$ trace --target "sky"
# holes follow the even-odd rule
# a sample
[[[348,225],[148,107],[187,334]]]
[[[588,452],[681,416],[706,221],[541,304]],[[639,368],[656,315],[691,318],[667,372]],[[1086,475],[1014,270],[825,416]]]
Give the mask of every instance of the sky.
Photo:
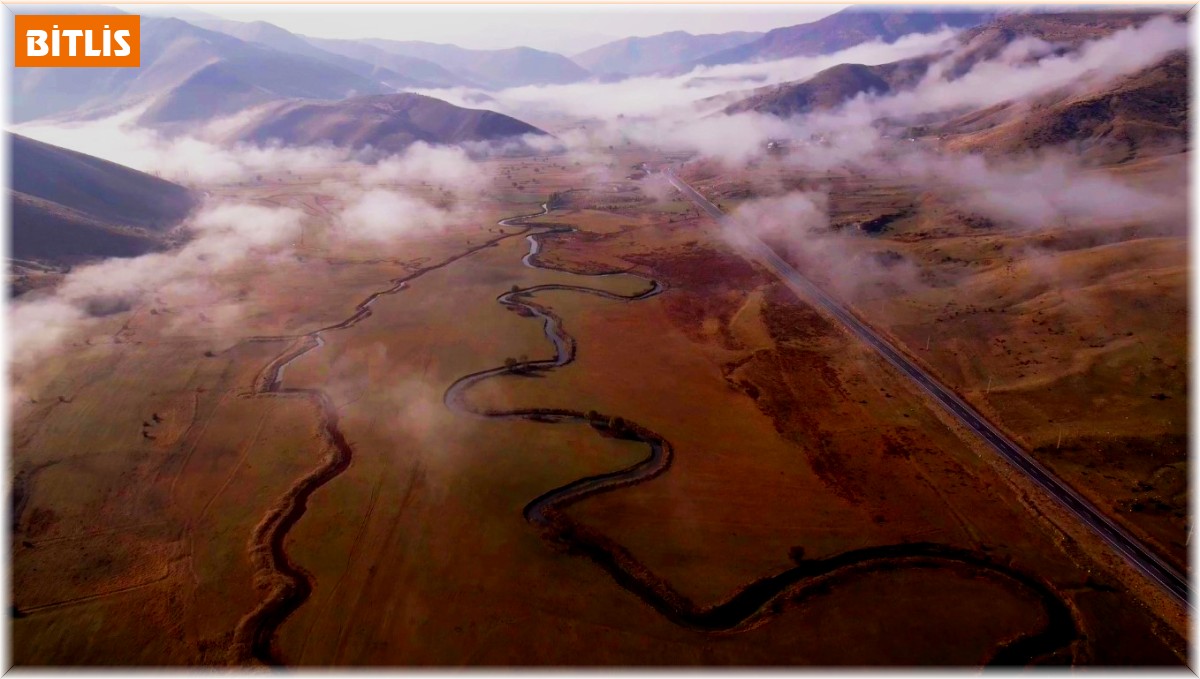
[[[187,19],[189,14],[241,21],[266,21],[301,35],[332,38],[382,38],[451,43],[470,48],[489,49],[525,46],[571,55],[617,39],[682,30],[696,34],[764,30],[810,22],[849,6],[828,4],[656,5],[639,4],[515,5],[474,4],[468,5],[437,4],[387,5],[372,4],[320,5],[219,4],[207,5],[115,5],[121,10],[145,14],[169,14]]]

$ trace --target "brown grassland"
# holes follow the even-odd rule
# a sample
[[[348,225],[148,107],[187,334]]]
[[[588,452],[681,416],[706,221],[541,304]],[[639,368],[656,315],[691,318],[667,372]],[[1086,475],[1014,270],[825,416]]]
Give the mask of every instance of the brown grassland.
[[[30,374],[13,422],[13,659],[19,665],[245,663],[265,658],[290,665],[903,665],[974,665],[984,662],[1179,665],[1187,652],[1182,614],[1133,585],[1118,563],[938,412],[879,358],[725,242],[716,227],[647,179],[624,178],[646,151],[625,148],[602,169],[543,159],[488,161],[492,182],[473,220],[436,233],[414,232],[381,246],[350,248],[328,241],[322,229],[338,206],[328,182],[352,180],[335,169],[320,177],[283,176],[213,189],[215,195],[303,209],[310,218],[296,257],[245,265],[216,282],[239,309],[235,322],[218,323],[212,310],[163,299],[111,316]],[[978,235],[962,220],[936,229],[954,209],[934,196],[907,196],[902,187],[856,185],[846,179],[831,197],[835,219],[858,220],[872,198],[917,206],[882,234],[857,240],[929,265],[937,280],[917,293],[889,294],[884,284],[852,300],[862,315],[891,335],[1070,481],[1180,560],[1186,459],[1185,261],[1178,233],[1068,246],[1065,234],[1034,259],[1017,255],[1038,233]],[[532,500],[578,479],[628,467],[647,457],[646,445],[593,424],[482,417],[447,405],[443,394],[459,377],[519,360],[551,359],[554,351],[540,324],[496,300],[515,286],[578,285],[628,297],[644,291],[650,278],[667,286],[660,295],[632,302],[561,289],[530,292],[526,298],[552,312],[575,343],[574,361],[552,370],[516,371],[476,383],[463,397],[474,410],[556,409],[617,415],[669,441],[673,457],[663,474],[572,502],[561,510],[578,544],[538,529],[521,514]],[[266,628],[266,652],[250,638],[255,613],[285,590],[259,539],[305,478],[321,467],[337,471],[314,488],[280,546],[311,589],[297,609]],[[708,610],[774,576],[878,549],[893,551],[799,580],[756,613],[714,631],[678,622],[678,610]],[[268,365],[294,341],[253,338],[297,337],[351,318],[357,305],[407,276],[407,287],[375,299],[369,315],[286,366],[280,392],[262,387]],[[501,218],[533,213],[553,193],[555,210],[527,223],[578,229],[541,236],[540,269],[523,266],[527,226],[496,226]],[[1012,271],[1043,263],[1065,272],[1061,289],[1034,289]],[[306,389],[324,392],[351,456],[340,468],[328,417]],[[624,566],[612,566],[582,544],[618,545]],[[657,611],[637,582],[663,594],[675,609]],[[737,179],[752,186],[774,169]],[[720,195],[720,177],[701,184]]]
[[[884,272],[849,283],[831,280],[827,268],[809,262],[805,271],[835,288],[872,325],[885,332],[1062,477],[1178,566],[1187,570],[1187,371],[1187,219],[1184,210],[1152,222],[1113,219],[1099,222],[1043,224],[1035,229],[988,218],[962,204],[960,190],[923,191],[897,182],[850,175],[818,178],[766,165],[738,178],[714,176],[708,185],[715,194],[756,186],[764,194],[797,187],[829,186],[830,230],[845,234],[846,256],[868,256],[885,263]],[[1109,174],[1134,186],[1179,191],[1187,185],[1185,153],[1089,170],[1098,175]],[[914,266],[921,273],[916,283],[903,279]]]

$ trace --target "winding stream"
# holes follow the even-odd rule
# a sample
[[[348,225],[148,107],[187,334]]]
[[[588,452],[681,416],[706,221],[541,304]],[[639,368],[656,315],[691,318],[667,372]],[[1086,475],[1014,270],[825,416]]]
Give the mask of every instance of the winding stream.
[[[507,375],[553,370],[575,360],[577,344],[554,311],[533,301],[534,295],[547,290],[568,290],[626,302],[639,301],[662,293],[666,288],[656,280],[647,280],[648,288],[639,294],[626,296],[584,286],[555,284],[516,289],[497,296],[498,303],[542,321],[545,335],[556,351],[552,359],[532,360],[473,373],[459,378],[444,393],[444,403],[455,411],[483,418],[520,419],[546,424],[589,426],[599,435],[641,442],[647,446],[646,458],[621,470],[581,478],[542,494],[525,505],[524,517],[547,541],[569,553],[585,557],[607,572],[614,581],[677,625],[707,632],[730,632],[750,629],[782,611],[786,605],[825,590],[822,586],[869,572],[904,568],[949,569],[1014,585],[1032,594],[1042,604],[1046,618],[1042,628],[1001,645],[988,661],[991,665],[1026,664],[1071,644],[1078,634],[1072,611],[1047,583],[1010,566],[993,561],[981,553],[941,544],[923,542],[865,547],[818,559],[794,558],[796,566],[745,585],[720,604],[698,607],[669,583],[651,571],[622,546],[601,533],[570,518],[564,509],[586,498],[651,480],[670,469],[674,447],[662,436],[626,418],[615,430],[609,416],[564,409],[482,409],[469,406],[464,393],[481,382]],[[575,230],[565,227],[557,227],[526,236],[531,248],[521,261],[525,266],[590,278],[634,274],[623,272],[580,274],[540,263],[540,234]]]
[[[403,277],[391,280],[391,287],[370,295],[356,306],[353,313],[342,321],[299,336],[250,337],[244,342],[289,342],[288,346],[261,370],[247,396],[262,398],[299,398],[309,400],[320,412],[320,430],[330,450],[320,466],[298,481],[284,494],[257,525],[250,539],[249,552],[255,571],[264,581],[259,586],[266,596],[260,605],[240,620],[234,632],[231,655],[236,662],[255,660],[270,666],[282,665],[275,647],[276,634],[280,625],[310,597],[312,590],[312,577],[290,559],[284,547],[287,534],[307,509],[307,502],[312,493],[348,469],[353,456],[353,449],[340,429],[337,410],[328,394],[321,389],[284,387],[282,379],[287,367],[302,356],[323,346],[325,332],[349,329],[372,315],[371,306],[382,296],[398,293],[407,288],[409,282],[509,238],[526,234],[532,227],[527,227],[522,231],[500,235],[433,265],[420,268]],[[500,224],[522,226],[516,221],[545,214],[548,208],[543,204],[541,212],[505,220]]]
[[[464,396],[475,384],[517,373],[547,372],[572,363],[578,346],[558,315],[532,299],[543,291],[571,291],[629,303],[660,295],[666,288],[657,281],[646,279],[645,291],[627,296],[581,285],[549,284],[521,288],[498,295],[497,302],[542,322],[544,333],[554,348],[554,358],[520,362],[511,368],[502,366],[462,376],[447,388],[443,398],[446,407],[468,416],[590,427],[597,435],[643,442],[648,454],[640,461],[622,469],[578,479],[534,498],[524,508],[524,517],[552,547],[586,558],[609,574],[615,582],[677,625],[705,632],[736,632],[762,624],[798,600],[826,591],[824,586],[869,572],[905,568],[952,569],[1016,586],[1034,595],[1045,611],[1044,627],[1002,645],[989,660],[994,664],[1024,664],[1069,645],[1078,634],[1070,609],[1044,581],[973,551],[932,543],[908,543],[856,549],[820,559],[795,558],[795,566],[744,585],[723,602],[707,607],[698,606],[636,559],[628,550],[598,531],[567,516],[565,508],[586,498],[651,480],[669,470],[675,451],[664,437],[630,420],[614,426],[606,414],[589,419],[586,413],[565,409],[482,409],[471,407]],[[445,260],[391,281],[391,287],[366,297],[346,320],[303,335],[249,338],[249,342],[289,342],[288,346],[266,365],[255,380],[250,396],[268,398],[306,398],[321,412],[321,430],[330,452],[318,468],[294,484],[256,527],[249,546],[257,573],[269,575],[265,600],[239,623],[234,636],[234,657],[253,658],[269,665],[281,665],[275,646],[276,630],[312,593],[312,577],[290,559],[283,546],[288,531],[303,516],[312,493],[341,474],[350,464],[354,451],[340,430],[337,409],[321,389],[284,387],[284,371],[296,359],[324,345],[323,333],[350,328],[371,315],[370,307],[380,296],[399,293],[413,280],[510,237],[525,235],[531,247],[521,260],[525,266],[578,276],[582,279],[635,274],[619,271],[583,275],[541,264],[539,235],[575,231],[571,227],[530,225],[526,220],[550,212],[546,204],[539,213],[501,220],[500,225],[525,229],[502,235]]]

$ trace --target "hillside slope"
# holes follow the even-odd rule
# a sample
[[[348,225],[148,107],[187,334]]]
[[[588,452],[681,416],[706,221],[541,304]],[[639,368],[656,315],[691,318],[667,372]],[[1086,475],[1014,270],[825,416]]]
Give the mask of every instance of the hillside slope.
[[[951,142],[952,148],[996,154],[1051,147],[1062,147],[1107,162],[1121,162],[1148,155],[1182,151],[1188,143],[1189,76],[1187,54],[1179,50],[1152,66],[1099,89],[1086,92],[1045,97],[1025,109],[1011,111],[1003,121],[979,131],[965,133]],[[940,128],[943,134],[958,134],[970,121],[956,120]]]
[[[97,257],[138,255],[162,247],[170,229],[182,221],[197,204],[197,198],[184,187],[114,163],[16,135],[8,135],[13,172],[9,189],[12,208],[12,257],[58,264],[73,263]]]
[[[926,72],[931,62],[927,56],[881,65],[841,64],[822,71],[805,81],[784,84],[764,89],[725,108],[726,114],[751,111],[783,117],[806,113],[813,110],[832,109],[860,94],[871,93],[881,95],[915,85]]]
[[[1126,160],[1146,154],[1178,151],[1186,146],[1188,74],[1186,54],[1180,51],[1137,73],[1115,79],[1111,76],[1079,79],[1046,94],[1011,99],[976,108],[965,107],[895,122],[908,127],[905,136],[939,137],[947,148],[996,154],[1004,154],[1055,147],[1109,162]],[[1019,58],[1027,66],[1041,59],[1069,56],[1092,42],[1143,23],[1163,12],[1094,11],[1083,13],[1037,13],[1007,14],[960,34],[951,46],[933,54],[881,65],[842,64],[825,70],[808,79],[760,89],[724,108],[727,115],[750,111],[782,117],[835,108],[860,94],[886,95],[914,88],[937,64],[937,72],[948,81],[958,79],[986,60]],[[1008,49],[1020,41],[1026,41],[1016,55]]]

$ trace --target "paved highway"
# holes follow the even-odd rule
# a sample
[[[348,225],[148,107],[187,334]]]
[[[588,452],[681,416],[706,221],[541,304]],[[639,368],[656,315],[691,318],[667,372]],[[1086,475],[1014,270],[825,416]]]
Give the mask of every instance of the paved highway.
[[[1191,607],[1191,588],[1187,577],[1161,559],[1140,541],[1110,519],[988,422],[985,418],[916,364],[781,258],[766,244],[744,229],[675,174],[671,168],[662,171],[668,181],[715,220],[728,227],[750,254],[761,260],[782,280],[815,300],[853,333],[924,390],[940,405],[981,438],[993,449],[1026,475],[1073,513],[1130,563],[1182,603]]]

